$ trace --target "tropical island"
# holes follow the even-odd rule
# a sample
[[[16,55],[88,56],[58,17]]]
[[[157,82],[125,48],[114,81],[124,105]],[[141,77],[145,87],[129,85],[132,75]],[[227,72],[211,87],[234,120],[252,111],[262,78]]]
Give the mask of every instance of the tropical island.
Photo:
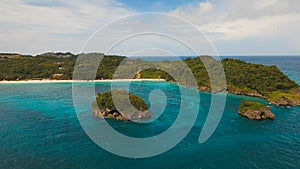
[[[266,99],[272,104],[279,106],[295,106],[300,105],[300,90],[299,85],[284,74],[275,65],[271,66],[250,63],[240,60],[228,58],[218,61],[208,56],[199,56],[201,57],[189,58],[182,60],[191,70],[196,80],[198,90],[206,92],[226,92],[234,94],[260,97]],[[76,59],[80,56],[88,57],[90,56],[103,58],[98,68],[95,79],[81,79],[83,80],[108,79],[113,79],[114,72],[116,71],[122,61],[128,59],[132,64],[129,66],[122,66],[122,69],[132,71],[137,73],[134,78],[147,79],[165,79],[166,81],[175,82],[172,76],[162,70],[154,69],[147,69],[139,71],[140,67],[133,65],[141,65],[145,66],[158,63],[161,67],[171,69],[180,69],[179,65],[180,61],[147,61],[140,59],[132,59],[122,56],[109,56],[99,53],[95,53],[75,55],[71,53],[45,53],[40,55],[34,56],[15,54],[5,54],[0,54],[0,81],[40,80],[50,79],[59,80],[72,80],[74,68],[83,67],[88,65],[76,65]],[[203,63],[204,60],[211,65],[214,70],[213,64],[222,64],[226,77],[226,84],[227,88],[219,88],[218,91],[213,91],[210,83],[210,79]],[[187,82],[182,85],[189,86],[189,80],[184,74],[182,70],[181,81]]]
[[[124,121],[130,121],[142,119],[151,117],[151,113],[148,109],[148,105],[144,102],[142,98],[131,93],[129,93],[125,90],[112,90],[104,93],[98,93],[97,97],[95,102],[93,102],[93,112],[96,117],[105,118],[109,118]],[[128,94],[129,96],[130,103],[126,103],[126,100],[128,100]],[[120,107],[116,107],[115,103],[119,103]],[[133,105],[133,107],[130,106]]]

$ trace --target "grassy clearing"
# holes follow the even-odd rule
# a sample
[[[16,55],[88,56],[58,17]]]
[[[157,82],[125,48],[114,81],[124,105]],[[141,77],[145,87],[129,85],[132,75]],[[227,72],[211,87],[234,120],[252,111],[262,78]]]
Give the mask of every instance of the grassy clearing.
[[[240,112],[253,111],[264,109],[267,109],[267,106],[261,103],[254,101],[247,100],[243,100],[241,104],[240,105],[239,110]]]
[[[292,88],[294,89],[286,90],[281,90],[275,91],[269,94],[268,95],[268,101],[273,102],[274,102],[279,99],[281,98],[285,98],[295,102],[300,101],[300,97],[299,90],[298,88]]]

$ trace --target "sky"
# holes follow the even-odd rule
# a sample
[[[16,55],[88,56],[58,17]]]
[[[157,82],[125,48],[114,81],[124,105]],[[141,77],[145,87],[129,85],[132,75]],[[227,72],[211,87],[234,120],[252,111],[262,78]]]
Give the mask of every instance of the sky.
[[[155,0],[151,1],[123,0],[72,0],[68,1],[58,0],[13,0],[7,1],[2,0],[0,8],[0,52],[9,52],[35,55],[47,52],[65,52],[80,53],[84,51],[108,52],[108,44],[113,44],[126,35],[153,30],[174,36],[177,41],[188,41],[188,45],[204,49],[201,54],[205,54],[205,48],[210,46],[220,55],[300,55],[300,0],[176,0]],[[171,40],[167,41],[148,34],[137,38],[132,38],[119,46],[118,50],[112,50],[110,54],[130,55],[145,48],[156,48],[163,46],[161,50],[164,55],[175,53],[177,55],[190,55],[184,49],[179,47]],[[162,13],[161,17],[146,14],[141,17],[141,13],[156,12]],[[99,46],[87,51],[90,41]],[[102,27],[110,28],[104,31],[98,32]],[[194,29],[201,31],[201,35],[196,33]],[[93,41],[93,37],[97,37],[99,41]],[[211,44],[204,45],[204,41]],[[139,13],[139,17],[134,16]],[[156,53],[152,51],[153,56]],[[165,17],[169,15],[173,17]],[[173,19],[177,17],[181,19]]]

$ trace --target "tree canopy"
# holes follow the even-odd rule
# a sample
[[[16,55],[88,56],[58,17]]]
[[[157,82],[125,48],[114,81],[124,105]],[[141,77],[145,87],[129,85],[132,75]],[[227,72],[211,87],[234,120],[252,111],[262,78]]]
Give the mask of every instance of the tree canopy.
[[[287,91],[298,87],[298,84],[294,81],[290,79],[275,66],[267,66],[259,64],[253,64],[240,60],[228,58],[220,61],[215,61],[212,57],[206,56],[200,56],[202,57],[188,58],[183,61],[191,70],[196,80],[199,89],[204,88],[211,88],[210,79],[206,70],[203,60],[206,59],[206,62],[209,63],[209,67],[214,70],[218,68],[217,64],[221,64],[224,68],[228,90],[247,92],[257,92],[263,95],[267,95],[273,92],[280,91]],[[79,57],[70,53],[46,53],[38,56],[26,56],[15,54],[0,54],[0,80],[19,80],[42,79],[63,79],[67,80],[72,79],[76,60]],[[119,56],[107,56],[96,52],[95,57],[103,58],[96,74],[96,79],[112,79],[114,74],[117,69],[121,68],[121,73],[127,71],[136,72],[138,68],[135,63],[144,66],[146,69],[140,72],[141,79],[142,78],[164,79],[168,81],[175,81],[174,77],[170,74],[160,69],[150,68],[154,65],[158,65],[165,70],[172,72],[177,72],[177,76],[181,82],[186,82],[187,85],[191,80],[182,66],[180,66],[180,61],[164,61],[150,62],[139,59],[133,60],[126,58],[130,64],[119,66],[122,61],[124,61],[125,57]],[[120,74],[120,78],[125,77]],[[86,54],[88,57],[90,54]]]
[[[107,109],[112,110],[117,110],[114,101],[117,102],[123,102],[123,101],[128,99],[129,98],[131,105],[133,105],[135,108],[136,109],[140,111],[144,111],[148,109],[148,107],[147,105],[142,98],[132,93],[128,93],[127,91],[123,90],[113,90],[101,94],[101,93],[98,94],[96,99],[99,109],[103,109],[103,110]],[[112,93],[115,94],[117,100],[113,100],[113,96]]]

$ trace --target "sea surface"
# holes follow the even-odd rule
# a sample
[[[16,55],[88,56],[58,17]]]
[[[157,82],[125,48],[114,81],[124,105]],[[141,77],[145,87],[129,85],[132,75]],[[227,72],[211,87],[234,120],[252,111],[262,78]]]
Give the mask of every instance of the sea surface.
[[[212,136],[205,142],[200,144],[198,141],[200,133],[209,111],[211,98],[211,94],[200,92],[200,106],[195,124],[185,138],[172,149],[162,154],[153,157],[138,159],[123,157],[113,154],[103,149],[93,142],[82,127],[78,117],[85,117],[87,124],[94,128],[101,127],[100,119],[94,118],[92,114],[90,104],[80,106],[75,109],[72,96],[72,83],[47,83],[45,84],[0,84],[0,169],[99,169],[155,169],[159,168],[172,169],[209,169],[244,168],[287,169],[300,167],[300,107],[284,108],[270,105],[272,110],[276,115],[275,120],[255,121],[248,120],[237,113],[240,102],[244,99],[256,100],[263,103],[268,104],[265,100],[257,98],[227,94],[226,99],[226,104],[221,121]],[[131,137],[143,138],[155,136],[171,128],[180,111],[181,97],[190,99],[189,106],[198,105],[187,95],[181,96],[180,90],[192,90],[172,83],[158,82],[131,82],[130,91],[143,98],[150,105],[149,95],[152,90],[158,89],[164,92],[167,99],[167,105],[161,115],[153,122],[144,124],[129,122],[123,122],[111,120],[106,120],[116,131]],[[293,80],[300,84],[300,57],[260,57],[235,57],[249,62],[270,65],[276,65]],[[95,93],[110,90],[111,83],[96,83]],[[193,119],[184,118],[179,124],[176,131],[184,130]],[[117,81],[114,85],[120,88],[124,88],[125,84]],[[91,84],[86,83],[75,84],[83,89]],[[160,97],[153,100],[157,106],[161,103]],[[100,137],[106,133],[99,133]],[[133,146],[128,148],[137,148]]]

